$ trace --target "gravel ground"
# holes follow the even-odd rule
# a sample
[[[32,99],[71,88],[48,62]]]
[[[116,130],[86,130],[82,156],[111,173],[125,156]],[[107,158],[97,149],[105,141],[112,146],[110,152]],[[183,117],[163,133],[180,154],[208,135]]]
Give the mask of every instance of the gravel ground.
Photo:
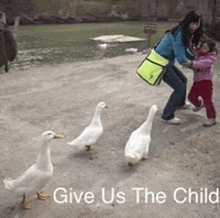
[[[202,125],[206,115],[204,109],[195,114],[191,109],[177,111],[177,115],[182,121],[180,125],[176,126],[163,123],[160,118],[165,104],[172,90],[164,82],[158,87],[152,87],[146,84],[134,71],[146,55],[139,54],[130,55],[96,61],[69,63],[51,66],[30,67],[22,70],[12,69],[7,73],[1,73],[0,102],[1,107],[0,120],[0,165],[0,217],[27,218],[64,218],[98,217],[119,218],[177,218],[181,217],[192,218],[219,217],[220,203],[219,196],[220,180],[219,182],[220,133],[219,124],[207,129]],[[21,200],[4,188],[3,179],[8,178],[16,178],[35,162],[39,149],[39,142],[35,139],[48,129],[65,135],[64,140],[55,140],[51,142],[51,153],[54,170],[54,176],[43,189],[51,194],[51,198],[45,201],[39,201],[33,195],[31,211],[22,209],[19,204]],[[132,167],[127,165],[124,156],[124,147],[131,133],[145,121],[150,108],[154,104],[158,105],[159,110],[156,114],[153,125],[149,159],[141,162]],[[101,101],[105,101],[109,109],[103,109],[101,116],[104,131],[91,152],[76,153],[67,143],[77,137],[89,123],[94,113],[95,107]],[[217,111],[220,107],[220,82],[218,68],[219,63],[215,63],[215,84],[214,95]],[[183,69],[188,79],[189,89],[192,83],[192,71]]]

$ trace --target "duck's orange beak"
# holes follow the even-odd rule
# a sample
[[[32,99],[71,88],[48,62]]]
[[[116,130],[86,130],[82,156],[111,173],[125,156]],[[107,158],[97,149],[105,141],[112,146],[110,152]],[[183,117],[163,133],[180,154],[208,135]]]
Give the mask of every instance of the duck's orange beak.
[[[62,135],[56,135],[55,134],[54,139],[63,139],[65,137]]]

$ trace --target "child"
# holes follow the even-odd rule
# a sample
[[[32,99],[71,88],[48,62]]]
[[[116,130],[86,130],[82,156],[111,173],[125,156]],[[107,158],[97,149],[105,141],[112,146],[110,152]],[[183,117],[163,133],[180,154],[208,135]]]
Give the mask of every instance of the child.
[[[189,93],[188,98],[191,103],[195,105],[195,108],[193,108],[193,111],[196,112],[200,110],[201,108],[205,107],[206,109],[207,117],[208,119],[204,122],[204,126],[208,126],[209,127],[215,124],[216,124],[216,113],[214,105],[212,100],[213,84],[212,80],[213,76],[212,66],[216,61],[217,57],[217,51],[215,47],[215,43],[212,41],[207,39],[201,43],[199,48],[193,49],[193,51],[195,55],[195,60],[191,62],[191,66],[192,68],[196,68],[198,69],[194,71],[194,82],[192,87]]]

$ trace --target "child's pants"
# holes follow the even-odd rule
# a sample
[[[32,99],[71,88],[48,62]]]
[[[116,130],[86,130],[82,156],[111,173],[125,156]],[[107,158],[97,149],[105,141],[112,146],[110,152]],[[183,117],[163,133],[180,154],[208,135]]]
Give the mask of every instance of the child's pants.
[[[195,105],[196,107],[200,107],[202,103],[200,99],[197,97],[201,96],[203,100],[204,106],[205,106],[208,119],[215,119],[216,117],[216,113],[212,99],[213,84],[211,80],[201,80],[203,81],[194,82],[194,83],[189,93],[188,97],[189,101]]]

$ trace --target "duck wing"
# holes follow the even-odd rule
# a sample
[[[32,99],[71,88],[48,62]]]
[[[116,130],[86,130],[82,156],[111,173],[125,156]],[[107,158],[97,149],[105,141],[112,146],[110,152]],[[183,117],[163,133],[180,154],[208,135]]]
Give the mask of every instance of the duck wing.
[[[103,129],[99,127],[92,126],[88,126],[80,135],[80,136],[71,142],[69,144],[77,146],[83,146],[90,145],[94,144],[101,135],[103,131]]]
[[[47,171],[43,171],[38,169],[36,165],[37,164],[34,164],[26,171],[20,176],[14,180],[8,179],[4,180],[5,188],[6,188],[15,192],[18,196],[22,196],[24,194],[28,196],[29,195],[31,195],[43,188],[46,183],[48,182],[52,175],[52,174]]]
[[[136,133],[138,132],[133,132],[128,141],[126,145],[125,151],[125,155],[129,153],[137,153],[139,157],[140,155],[142,158],[143,154],[148,146],[151,140],[150,135],[142,134]]]

